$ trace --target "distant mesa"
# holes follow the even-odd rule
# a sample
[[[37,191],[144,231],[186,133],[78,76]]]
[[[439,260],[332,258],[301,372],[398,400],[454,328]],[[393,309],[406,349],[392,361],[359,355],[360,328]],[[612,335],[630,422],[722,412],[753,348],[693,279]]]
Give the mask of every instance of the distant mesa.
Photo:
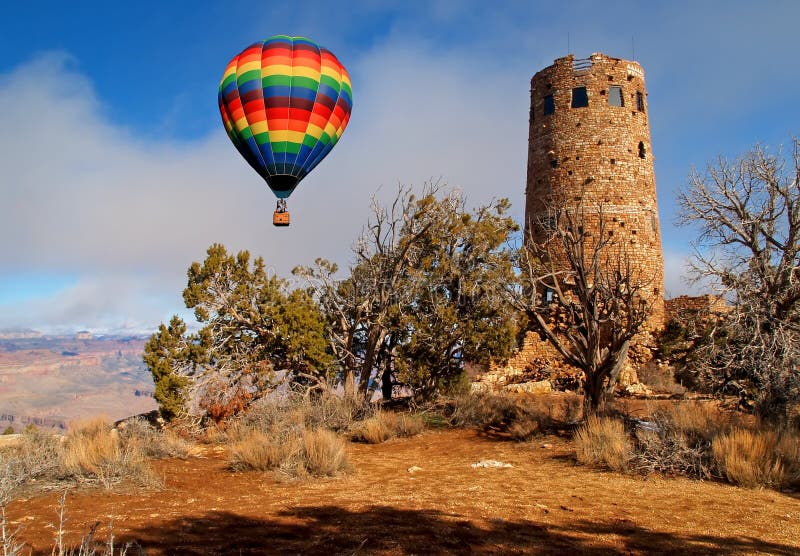
[[[94,339],[94,337],[92,333],[88,331],[80,331],[75,334],[75,339],[78,340],[90,340]]]
[[[31,339],[44,337],[42,333],[36,330],[21,328],[4,328],[0,330],[0,340],[17,339]]]

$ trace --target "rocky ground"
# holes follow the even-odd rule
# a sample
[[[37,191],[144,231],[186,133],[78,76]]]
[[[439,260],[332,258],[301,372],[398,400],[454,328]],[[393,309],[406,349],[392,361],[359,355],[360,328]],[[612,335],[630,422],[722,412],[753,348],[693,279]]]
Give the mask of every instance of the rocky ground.
[[[644,477],[591,470],[575,465],[569,440],[551,435],[526,443],[515,443],[465,430],[442,430],[376,445],[350,444],[351,474],[337,479],[284,479],[263,472],[229,472],[224,448],[207,448],[188,459],[169,459],[155,464],[166,485],[164,490],[143,492],[72,491],[67,498],[67,541],[74,544],[98,521],[97,537],[106,538],[111,515],[117,545],[134,539],[150,554],[256,554],[279,553],[337,554],[535,554],[539,553],[636,554],[654,553],[707,554],[800,554],[800,495],[677,478]],[[53,543],[58,493],[12,502],[7,511],[12,524],[23,526],[20,535],[37,553],[50,554]],[[496,460],[513,466],[500,468],[472,467],[482,460]]]

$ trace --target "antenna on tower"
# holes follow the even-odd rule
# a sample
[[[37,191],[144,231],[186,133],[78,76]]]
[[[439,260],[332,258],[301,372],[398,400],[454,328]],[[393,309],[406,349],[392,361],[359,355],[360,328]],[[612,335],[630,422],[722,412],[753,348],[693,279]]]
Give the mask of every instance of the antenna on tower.
[[[635,52],[635,42],[634,37],[632,34],[631,41],[632,51],[632,55],[631,59],[634,61],[636,61]]]
[[[569,54],[571,53],[570,48],[570,34],[571,33],[567,32],[567,54]]]

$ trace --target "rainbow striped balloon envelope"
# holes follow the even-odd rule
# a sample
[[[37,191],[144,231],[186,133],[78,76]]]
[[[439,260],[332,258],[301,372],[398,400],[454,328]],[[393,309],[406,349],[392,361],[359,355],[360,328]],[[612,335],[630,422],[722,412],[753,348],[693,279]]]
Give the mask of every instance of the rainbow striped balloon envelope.
[[[287,198],[299,183],[330,152],[341,136],[348,123],[352,107],[352,92],[350,78],[344,67],[331,52],[306,38],[277,35],[247,47],[230,61],[224,73],[219,87],[218,100],[223,123],[231,140],[241,155],[261,175],[278,198]]]

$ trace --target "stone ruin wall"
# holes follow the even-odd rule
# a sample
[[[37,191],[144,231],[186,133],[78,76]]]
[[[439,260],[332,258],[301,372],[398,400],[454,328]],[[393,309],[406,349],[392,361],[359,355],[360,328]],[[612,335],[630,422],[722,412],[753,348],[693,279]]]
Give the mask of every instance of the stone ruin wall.
[[[665,323],[672,321],[683,323],[688,319],[694,318],[699,315],[720,316],[726,314],[730,309],[730,307],[721,296],[714,295],[690,296],[685,295],[665,301]]]
[[[503,365],[494,365],[488,370],[484,369],[473,373],[474,389],[478,391],[503,391],[540,393],[550,391],[560,377],[571,376],[579,376],[579,370],[565,363],[559,353],[547,340],[541,339],[537,333],[528,332],[519,351]],[[675,321],[684,326],[693,321],[708,319],[719,319],[732,309],[721,296],[713,295],[690,296],[684,295],[664,301],[664,323]],[[649,336],[648,340],[637,346],[632,346],[630,356],[632,361],[624,368],[619,378],[619,386],[635,394],[643,392],[635,387],[638,379],[635,368],[652,360],[652,352],[647,346],[655,340]],[[668,362],[656,361],[659,367],[667,370],[669,366]]]

